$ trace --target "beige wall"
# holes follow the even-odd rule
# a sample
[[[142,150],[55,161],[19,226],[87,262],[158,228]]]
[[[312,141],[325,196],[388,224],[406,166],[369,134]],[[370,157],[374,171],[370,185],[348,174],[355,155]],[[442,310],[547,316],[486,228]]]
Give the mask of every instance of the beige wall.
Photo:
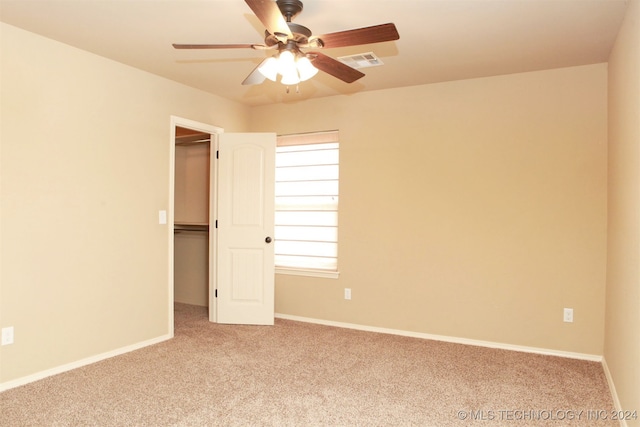
[[[175,193],[174,197],[175,213],[174,221],[178,223],[197,223],[204,224],[209,222],[209,192],[210,148],[208,143],[203,143],[196,145],[178,145],[175,149]]]
[[[1,57],[1,207],[0,325],[15,327],[15,344],[0,348],[1,383],[168,334],[168,228],[158,224],[158,210],[168,209],[170,115],[174,115],[222,127],[229,131],[245,130],[246,107],[0,23]]]
[[[209,307],[209,302],[208,282],[209,274],[209,244],[208,233],[205,231],[184,231],[176,234],[174,241],[174,301],[180,303]]]
[[[413,87],[312,100],[301,104],[283,104],[252,108],[252,130],[285,133],[339,129],[341,140],[339,239],[339,280],[278,275],[276,281],[276,312],[285,314],[432,334],[598,355],[603,352],[606,239],[607,64],[596,65]],[[575,323],[562,323],[563,307],[575,309]],[[352,288],[353,300],[343,300],[343,288]]]
[[[605,347],[604,356],[614,382],[622,409],[640,411],[640,115],[640,0],[630,0],[626,17],[609,60],[609,112],[608,241]],[[628,424],[640,427],[640,419]]]

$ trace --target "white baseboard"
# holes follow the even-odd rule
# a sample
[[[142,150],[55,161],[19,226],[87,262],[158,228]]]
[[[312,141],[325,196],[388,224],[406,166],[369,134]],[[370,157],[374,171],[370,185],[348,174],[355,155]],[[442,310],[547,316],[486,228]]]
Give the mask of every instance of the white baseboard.
[[[621,405],[612,376],[607,364],[606,360],[603,355],[602,364],[603,368],[608,384],[611,395],[614,405],[615,409],[618,411],[623,411],[622,405]],[[620,421],[620,427],[627,427],[627,421],[621,418]]]
[[[0,392],[36,381],[81,367],[136,350],[165,341],[173,337],[169,334],[127,346],[83,359],[43,371],[13,380],[2,383],[0,383]]]
[[[602,356],[596,355],[563,351],[478,340],[400,330],[340,322],[276,313],[274,317],[284,319],[371,332],[382,333],[461,344],[508,350],[592,361],[601,362],[614,399],[614,403],[619,410],[620,405],[610,373]],[[0,392],[36,381],[48,377],[142,348],[173,338],[168,334],[153,339],[141,342],[80,360],[6,382],[0,384]]]
[[[430,334],[408,331],[384,328],[355,324],[331,321],[319,319],[276,313],[274,317],[278,318],[337,327],[373,332],[390,334],[425,339],[468,345],[500,349],[556,356],[598,362],[602,362],[602,355],[597,355],[580,353],[516,345],[494,342],[447,336]]]

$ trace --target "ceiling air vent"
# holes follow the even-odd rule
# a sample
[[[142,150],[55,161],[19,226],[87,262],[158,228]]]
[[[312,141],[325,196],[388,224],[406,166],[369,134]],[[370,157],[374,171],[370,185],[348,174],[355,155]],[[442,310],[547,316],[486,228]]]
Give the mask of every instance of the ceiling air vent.
[[[384,65],[382,61],[372,52],[367,52],[369,53],[364,53],[347,56],[340,57],[336,58],[346,65],[356,69]]]

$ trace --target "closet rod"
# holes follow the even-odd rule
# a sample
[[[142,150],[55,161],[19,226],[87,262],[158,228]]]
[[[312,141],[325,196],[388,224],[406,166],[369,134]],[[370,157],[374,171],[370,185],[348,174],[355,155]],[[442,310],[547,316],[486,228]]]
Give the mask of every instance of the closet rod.
[[[185,231],[194,232],[208,232],[209,230],[209,226],[205,224],[174,224],[174,233]]]

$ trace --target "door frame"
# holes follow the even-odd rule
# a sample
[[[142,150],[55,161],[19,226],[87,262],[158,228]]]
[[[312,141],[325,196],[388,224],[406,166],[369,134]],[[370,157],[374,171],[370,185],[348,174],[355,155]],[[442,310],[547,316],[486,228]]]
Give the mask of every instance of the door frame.
[[[215,222],[217,215],[217,169],[215,159],[215,153],[218,149],[218,135],[224,133],[223,128],[176,116],[170,115],[169,165],[169,188],[167,224],[168,252],[168,328],[170,337],[174,337],[174,250],[175,178],[175,164],[176,152],[175,148],[176,126],[211,134],[210,151],[210,172],[209,176],[210,182],[209,209],[209,275],[208,279],[209,287],[209,321],[215,322],[217,318],[215,299],[216,280],[214,251],[216,246],[216,239]]]

